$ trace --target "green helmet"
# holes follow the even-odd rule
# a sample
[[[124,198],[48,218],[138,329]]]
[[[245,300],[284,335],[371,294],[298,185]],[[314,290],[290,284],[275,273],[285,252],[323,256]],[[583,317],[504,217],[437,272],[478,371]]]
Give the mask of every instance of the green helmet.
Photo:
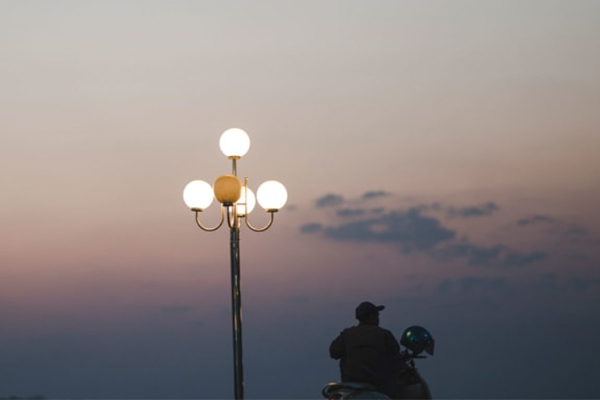
[[[420,326],[409,326],[404,332],[403,332],[400,343],[414,353],[414,355],[417,355],[424,351],[433,356],[435,342],[433,338],[429,332],[424,328]]]

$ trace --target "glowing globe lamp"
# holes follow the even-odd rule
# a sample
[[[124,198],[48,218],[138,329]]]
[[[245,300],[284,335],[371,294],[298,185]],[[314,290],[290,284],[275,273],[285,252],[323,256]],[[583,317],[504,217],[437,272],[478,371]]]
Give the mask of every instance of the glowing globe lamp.
[[[250,146],[250,140],[248,134],[240,128],[232,128],[225,131],[220,138],[220,147],[222,152],[230,159],[238,159],[245,155],[248,151]]]
[[[256,203],[256,198],[252,190],[248,188],[242,188],[241,192],[241,196],[236,205],[236,211],[238,215],[243,217],[252,212],[255,207]],[[247,193],[247,200],[246,197],[246,191]]]
[[[259,204],[267,211],[276,211],[282,208],[287,201],[288,194],[284,185],[277,181],[273,180],[269,180],[260,185],[257,191],[257,196]]]
[[[213,196],[214,196],[212,188],[207,182],[200,180],[194,180],[187,184],[185,188],[184,187],[183,198],[185,203],[192,211],[202,211],[210,206],[213,200]]]

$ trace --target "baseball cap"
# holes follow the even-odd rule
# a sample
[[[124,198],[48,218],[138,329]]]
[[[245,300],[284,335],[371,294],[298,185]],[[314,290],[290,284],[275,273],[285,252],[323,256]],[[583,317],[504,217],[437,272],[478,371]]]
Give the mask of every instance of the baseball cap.
[[[372,314],[377,314],[384,309],[385,309],[385,306],[381,305],[377,306],[370,302],[363,302],[356,308],[355,313],[355,317],[360,320]]]

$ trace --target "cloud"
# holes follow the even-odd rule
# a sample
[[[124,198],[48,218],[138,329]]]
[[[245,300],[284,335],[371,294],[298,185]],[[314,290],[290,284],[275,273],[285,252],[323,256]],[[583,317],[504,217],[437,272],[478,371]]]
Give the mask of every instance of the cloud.
[[[343,196],[334,194],[327,194],[320,198],[315,201],[316,205],[317,208],[332,207],[337,206],[343,203],[344,199],[343,200]]]
[[[553,218],[549,216],[543,215],[534,215],[529,217],[520,219],[517,221],[517,225],[521,226],[525,226],[532,225],[540,223],[553,223],[557,221]]]
[[[343,208],[345,209],[340,209],[336,212],[338,216],[342,217],[346,217],[361,216],[365,214],[365,210],[360,208],[356,208],[352,209],[348,208]]]
[[[563,235],[566,239],[573,240],[579,240],[592,237],[590,233],[586,228],[581,226],[576,223],[571,223],[546,215],[537,214],[517,220],[516,225],[523,228],[541,224],[548,226],[555,233]]]
[[[538,276],[536,283],[539,289],[537,293],[541,292],[543,290],[554,295],[560,292],[564,293],[570,291],[580,295],[585,294],[593,295],[600,287],[600,277],[590,275],[584,276],[580,275],[572,276],[560,275],[556,273],[545,273]]]
[[[573,224],[565,230],[565,233],[569,236],[587,236],[589,235],[589,231],[585,228],[575,224]]]
[[[487,247],[479,246],[463,241],[465,242],[450,245],[438,251],[436,255],[438,258],[450,260],[458,258],[463,258],[467,259],[468,263],[472,265],[488,265],[499,258],[503,250],[503,247],[499,245]]]
[[[518,252],[509,252],[504,259],[503,264],[508,267],[519,267],[527,265],[539,261],[544,260],[547,256],[545,252],[540,252],[538,251],[525,254]]]
[[[336,207],[336,217],[353,219],[343,221],[339,224],[308,223],[299,227],[302,233],[313,234],[320,233],[333,240],[342,241],[386,244],[395,245],[402,253],[420,252],[431,256],[441,261],[464,259],[469,265],[484,267],[506,267],[511,268],[524,267],[546,259],[548,253],[537,251],[523,253],[501,244],[484,246],[471,243],[466,237],[458,240],[456,231],[443,225],[440,219],[424,214],[431,209],[437,211],[446,209],[450,215],[466,218],[491,215],[500,208],[495,202],[488,202],[480,205],[460,208],[447,208],[440,204],[428,205],[416,205],[404,211],[389,211],[382,207],[369,210],[361,207],[349,208],[338,207],[345,201],[341,195],[327,194],[317,200],[317,207]],[[359,200],[353,202],[358,204],[365,199],[387,195],[384,191],[365,192]],[[539,222],[552,219],[544,216],[532,216],[531,221]]]
[[[309,223],[302,225],[300,228],[300,232],[303,233],[307,233],[307,234],[319,232],[323,230],[323,225],[319,223]]]
[[[441,282],[436,288],[436,292],[442,294],[449,294],[450,292],[457,291],[462,295],[468,295],[476,293],[496,293],[504,295],[513,295],[516,291],[516,287],[510,284],[506,279],[499,277],[488,277],[466,276],[454,280],[446,279]]]
[[[399,245],[402,251],[406,253],[416,250],[421,251],[429,251],[439,244],[455,237],[455,232],[443,227],[437,219],[422,215],[418,209],[412,208],[405,212],[391,212],[377,217],[342,224],[338,226],[325,228],[325,235],[336,240],[358,241],[384,243],[391,243]]]
[[[600,288],[600,278],[594,277],[583,277],[579,276],[571,279],[571,284],[574,289],[577,293],[584,293],[590,290]]]
[[[381,197],[385,197],[391,195],[391,193],[380,190],[376,191],[369,191],[365,192],[362,196],[362,199],[369,199]]]
[[[500,210],[497,204],[493,202],[489,202],[484,204],[476,206],[465,207],[456,209],[457,208],[448,208],[448,215],[452,217],[460,217],[467,218],[474,217],[489,216],[493,214],[494,212]]]
[[[546,258],[546,253],[540,252],[522,253],[501,245],[487,246],[489,247],[476,245],[464,241],[464,242],[450,245],[435,252],[438,258],[450,260],[458,258],[465,258],[470,265],[479,266],[492,266],[521,267],[542,260]]]

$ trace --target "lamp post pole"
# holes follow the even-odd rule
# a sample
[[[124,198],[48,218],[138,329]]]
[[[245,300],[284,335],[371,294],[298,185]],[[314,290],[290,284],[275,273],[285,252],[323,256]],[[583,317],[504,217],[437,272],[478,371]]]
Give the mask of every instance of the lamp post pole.
[[[239,245],[240,239],[239,219],[234,226],[230,228],[230,245],[231,267],[231,291],[232,313],[233,341],[234,369],[234,391],[236,399],[244,399],[243,359],[242,354],[243,350],[242,343],[241,288],[240,263],[240,249]]]
[[[242,217],[249,229],[256,232],[266,231],[272,224],[274,219],[274,213],[283,207],[287,200],[287,191],[283,185],[275,180],[267,181],[260,185],[257,192],[258,202],[270,216],[267,225],[261,228],[256,228],[249,223],[248,216],[255,206],[256,199],[252,191],[248,186],[248,177],[242,185],[237,176],[237,161],[248,151],[250,143],[248,135],[240,129],[233,128],[224,132],[221,136],[220,142],[221,150],[232,162],[232,174],[218,177],[212,188],[206,181],[196,180],[191,182],[185,187],[183,196],[186,204],[191,210],[195,212],[197,225],[204,231],[212,232],[221,227],[226,219],[230,230],[231,288],[233,344],[234,368],[234,390],[235,398],[239,400],[244,399],[244,388],[242,346],[241,287],[240,264],[240,230]],[[221,204],[221,220],[215,227],[207,227],[200,222],[200,215],[212,202],[214,196]]]

